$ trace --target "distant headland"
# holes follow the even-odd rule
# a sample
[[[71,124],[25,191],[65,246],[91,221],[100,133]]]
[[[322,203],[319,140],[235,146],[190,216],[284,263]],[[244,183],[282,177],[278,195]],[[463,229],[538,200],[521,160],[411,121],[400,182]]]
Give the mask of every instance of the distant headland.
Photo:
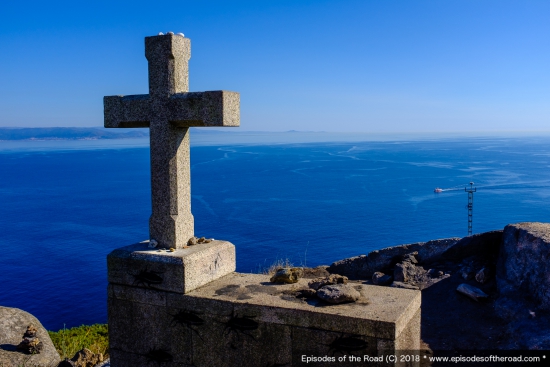
[[[0,128],[0,140],[76,140],[118,139],[125,138],[140,138],[149,136],[148,129],[130,129],[123,131],[118,131],[108,130],[101,127],[81,128],[74,127],[22,128],[8,127],[10,128]]]

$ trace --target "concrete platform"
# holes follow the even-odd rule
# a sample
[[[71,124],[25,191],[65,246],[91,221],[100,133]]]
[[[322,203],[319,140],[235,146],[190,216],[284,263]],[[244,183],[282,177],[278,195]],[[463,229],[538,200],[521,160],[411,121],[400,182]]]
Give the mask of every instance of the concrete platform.
[[[419,291],[382,287],[352,283],[362,296],[358,302],[339,305],[329,305],[320,301],[295,298],[295,290],[307,287],[307,279],[302,279],[296,284],[272,284],[267,275],[231,273],[185,294],[129,285],[109,284],[109,314],[111,361],[113,367],[145,365],[155,362],[167,366],[293,366],[307,365],[302,360],[303,356],[334,358],[334,362],[316,363],[309,365],[322,366],[342,365],[337,358],[345,355],[376,356],[407,350],[418,350],[420,337],[420,307],[421,295]]]

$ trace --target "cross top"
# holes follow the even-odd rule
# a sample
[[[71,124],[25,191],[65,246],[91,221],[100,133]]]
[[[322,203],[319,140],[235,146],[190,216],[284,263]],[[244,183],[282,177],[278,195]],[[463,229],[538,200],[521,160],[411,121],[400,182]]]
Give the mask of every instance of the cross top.
[[[145,54],[148,61],[149,81],[149,95],[104,96],[104,127],[109,128],[150,127],[151,180],[152,198],[152,214],[149,222],[150,238],[155,240],[164,248],[182,248],[194,234],[194,219],[191,212],[190,177],[190,157],[189,126],[239,126],[240,118],[240,93],[226,91],[188,92],[188,61],[190,57],[190,40],[179,33],[145,37]]]

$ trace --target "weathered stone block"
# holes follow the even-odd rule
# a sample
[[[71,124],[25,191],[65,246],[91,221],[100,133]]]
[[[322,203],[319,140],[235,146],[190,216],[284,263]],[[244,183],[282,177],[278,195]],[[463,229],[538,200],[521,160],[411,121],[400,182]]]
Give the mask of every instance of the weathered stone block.
[[[414,352],[413,354],[420,350],[420,338],[419,338],[421,330],[421,310],[417,309],[413,316],[409,320],[405,326],[400,332],[396,339],[395,338],[394,350],[407,353]],[[383,350],[378,351],[383,353]]]
[[[353,287],[361,296],[356,303],[330,305],[317,299],[304,300],[296,297],[298,290],[306,288],[308,279],[301,279],[295,284],[271,284],[268,275],[232,273],[185,294],[121,285],[109,285],[109,318],[112,348],[117,352],[111,356],[112,367],[123,367],[158,362],[166,366],[194,365],[229,366],[301,365],[302,354],[336,357],[346,354],[378,356],[382,353],[396,353],[398,349],[415,350],[419,349],[420,327],[420,292],[367,285],[357,282],[349,282],[348,286]],[[129,329],[136,340],[129,336]],[[339,365],[331,362],[323,365]]]
[[[194,364],[215,367],[236,366],[261,366],[284,365],[290,363],[291,347],[290,328],[284,325],[265,323],[261,322],[251,314],[235,312],[228,315],[210,315],[201,329],[203,338],[193,338]]]
[[[213,242],[200,244],[183,249],[177,249],[173,252],[164,251],[160,252],[156,249],[148,247],[148,242],[143,242],[117,249],[108,255],[108,279],[111,284],[115,284],[180,293],[186,293],[213,280],[235,271],[236,266],[234,245],[226,241],[211,241]]]
[[[257,315],[257,321],[307,328],[319,328],[329,331],[369,336],[394,340],[401,334],[420,307],[421,295],[419,291],[395,289],[387,287],[379,287],[356,283],[352,284],[362,296],[356,303],[328,305],[319,300],[301,300],[292,295],[296,290],[307,287],[307,279],[301,279],[296,284],[272,284],[267,275],[233,273],[195,290],[181,297],[181,302],[199,306],[207,310],[210,303],[218,309],[224,308],[230,311],[229,305],[233,304],[234,310],[240,314]]]
[[[164,305],[141,303],[144,295],[154,293],[164,294],[168,292],[146,290],[125,286],[117,286],[109,285],[110,290],[117,288],[109,294],[108,303],[109,343],[111,348],[116,350],[140,355],[150,359],[154,362],[156,357],[163,354],[157,351],[165,351],[170,354],[169,358],[172,362],[190,364],[192,359],[192,351],[189,347],[192,341],[193,330],[185,322],[181,322],[181,318],[178,310],[168,308]],[[117,295],[122,295],[125,299],[118,298]]]
[[[292,330],[292,366],[299,366],[306,365],[307,357],[312,357],[321,358],[316,361],[310,361],[311,365],[318,366],[338,366],[347,365],[347,363],[339,362],[338,358],[347,355],[351,355],[363,358],[364,355],[377,356],[377,338],[360,335],[335,332],[311,328],[294,327]]]
[[[550,310],[550,223],[519,223],[505,226],[503,239],[497,264],[497,272],[496,276],[498,289],[503,296],[528,295],[534,299],[542,309]]]
[[[167,296],[171,293],[151,289],[139,288],[113,284],[109,284],[108,289],[108,296],[110,300],[112,298],[157,306],[166,307],[167,303]]]
[[[196,365],[186,363],[176,362],[171,359],[173,352],[170,350],[166,350],[158,349],[149,351],[145,353],[132,353],[110,348],[110,366],[117,367],[167,366],[174,367],[195,367]]]

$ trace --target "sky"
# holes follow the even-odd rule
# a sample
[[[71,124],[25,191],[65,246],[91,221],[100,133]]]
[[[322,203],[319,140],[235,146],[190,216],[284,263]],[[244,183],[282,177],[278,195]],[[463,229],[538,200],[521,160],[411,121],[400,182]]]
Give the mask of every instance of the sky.
[[[550,132],[550,1],[509,0],[425,0],[257,1],[169,1],[16,1],[6,0],[0,8],[0,127],[103,126],[103,95],[148,94],[147,62],[144,55],[144,37],[170,31],[183,33],[191,39],[190,91],[225,90],[240,92],[241,101],[241,130],[252,131],[406,132]]]

